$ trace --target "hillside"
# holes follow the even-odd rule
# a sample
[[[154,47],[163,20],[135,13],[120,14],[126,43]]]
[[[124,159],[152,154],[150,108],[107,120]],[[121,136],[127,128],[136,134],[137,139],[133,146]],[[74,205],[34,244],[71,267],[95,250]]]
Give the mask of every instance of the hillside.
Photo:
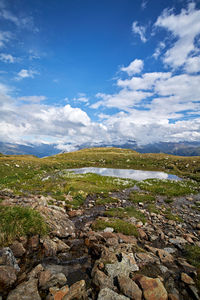
[[[200,283],[200,220],[199,216],[200,206],[200,157],[185,157],[162,154],[141,154],[129,149],[107,148],[86,149],[42,158],[24,155],[0,155],[0,298],[11,300],[22,299],[45,300],[94,299],[145,299],[150,300],[152,295],[158,295],[157,299],[199,299]],[[153,179],[138,181],[130,179],[101,176],[96,174],[76,174],[66,169],[88,167],[95,167],[144,170],[166,172],[182,177],[180,181]]]

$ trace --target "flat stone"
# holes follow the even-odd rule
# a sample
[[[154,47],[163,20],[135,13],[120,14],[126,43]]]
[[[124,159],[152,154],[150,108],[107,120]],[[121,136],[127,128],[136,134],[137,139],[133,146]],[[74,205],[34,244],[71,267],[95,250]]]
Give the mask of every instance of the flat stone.
[[[143,295],[145,300],[166,300],[168,299],[168,295],[167,292],[159,278],[157,278],[155,279],[144,276],[139,276],[141,277],[137,278],[136,282],[138,282],[143,291]]]
[[[97,300],[129,300],[129,298],[122,295],[120,295],[108,288],[105,288],[103,289],[99,292]]]
[[[68,293],[64,296],[62,300],[66,300],[81,299],[87,299],[86,296],[86,284],[84,280],[80,280],[82,281],[79,281],[73,284],[70,288]]]
[[[43,271],[44,271],[44,269],[42,265],[40,264],[38,264],[34,269],[33,268],[29,274],[28,272],[27,278],[29,279],[33,278],[31,279],[35,278],[38,278],[39,274]]]
[[[172,244],[177,245],[182,244],[186,244],[187,242],[184,238],[180,237],[175,237],[177,238],[173,238],[169,239],[169,242]]]
[[[135,253],[135,257],[136,261],[139,266],[143,266],[151,263],[155,263],[158,262],[159,264],[159,260],[157,256],[152,253],[148,253],[140,252],[139,253]]]
[[[103,288],[107,287],[112,289],[114,287],[113,280],[112,278],[108,276],[103,272],[97,268],[95,272],[92,273],[94,273],[92,282],[100,289],[104,289]]]
[[[141,300],[142,298],[142,292],[136,283],[128,277],[120,276],[117,277],[119,285],[120,289],[120,290],[123,294],[131,299],[136,300]]]
[[[185,283],[190,285],[195,284],[195,283],[191,277],[185,273],[182,272],[181,275],[181,280]]]
[[[109,276],[112,278],[117,277],[115,276],[123,275],[127,277],[129,277],[130,272],[134,272],[139,270],[138,266],[137,266],[136,262],[132,253],[128,254],[122,253],[122,260],[113,264],[106,264],[105,268],[108,275]]]
[[[51,287],[58,285],[62,287],[63,286],[66,284],[67,280],[64,274],[63,273],[51,274],[53,273],[49,270],[48,270],[41,272],[39,278],[39,285],[42,290],[46,290],[50,288]]]
[[[7,298],[7,300],[30,300],[28,299],[35,300],[41,300],[41,298],[38,292],[37,286],[38,280],[36,279],[30,279],[29,281],[21,283],[22,284],[18,285],[15,289],[10,292]]]

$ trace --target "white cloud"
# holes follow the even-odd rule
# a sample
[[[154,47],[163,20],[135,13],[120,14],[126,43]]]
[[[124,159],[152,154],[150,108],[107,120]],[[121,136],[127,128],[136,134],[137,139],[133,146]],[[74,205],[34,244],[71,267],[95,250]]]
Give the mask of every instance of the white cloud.
[[[152,56],[156,59],[161,55],[162,51],[165,47],[165,43],[164,42],[160,42],[158,46],[155,50],[155,51]]]
[[[11,39],[12,35],[10,32],[6,31],[0,31],[0,47],[4,47],[7,42]]]
[[[136,59],[130,63],[127,67],[121,67],[121,69],[120,70],[127,73],[130,76],[134,74],[140,73],[142,70],[144,65],[143,61],[139,59]]]
[[[193,2],[189,4],[187,9],[182,9],[180,14],[176,15],[170,10],[164,10],[161,16],[159,16],[155,24],[158,27],[162,27],[171,32],[176,40],[173,45],[173,46],[168,49],[165,54],[163,59],[165,64],[175,68],[182,66],[187,62],[187,60],[192,53],[197,51],[195,44],[195,39],[200,33],[200,10],[195,9],[195,4]]]
[[[14,63],[16,60],[17,59],[10,54],[1,53],[0,56],[0,61],[2,61],[6,63]]]
[[[78,93],[78,97],[73,98],[74,101],[77,102],[81,102],[87,104],[89,103],[89,99],[86,95],[85,93]]]
[[[25,17],[21,15],[18,16],[16,15],[6,8],[6,4],[2,2],[0,6],[0,18],[10,22],[14,24],[16,26],[20,28],[26,29],[30,30],[34,32],[38,32],[39,31],[37,27],[35,26],[33,18],[30,16],[25,16]]]
[[[17,100],[21,100],[22,101],[32,103],[30,102],[34,103],[38,103],[47,99],[45,96],[23,96],[25,97],[21,97],[17,98]]]
[[[196,73],[200,72],[200,57],[199,57],[195,56],[197,57],[192,57],[188,58],[184,67],[185,71],[189,73]]]
[[[133,22],[132,26],[132,30],[134,33],[139,35],[142,42],[145,43],[147,40],[145,36],[146,30],[146,28],[144,26],[140,25],[139,26],[137,21],[136,21],[134,22]]]
[[[40,74],[36,71],[32,70],[22,69],[17,75],[16,80],[21,80],[25,78],[34,78],[34,75]]]

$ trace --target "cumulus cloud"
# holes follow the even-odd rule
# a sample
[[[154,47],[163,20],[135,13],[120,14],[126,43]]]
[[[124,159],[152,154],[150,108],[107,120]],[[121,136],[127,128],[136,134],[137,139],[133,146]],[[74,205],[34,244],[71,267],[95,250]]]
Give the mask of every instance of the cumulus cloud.
[[[179,15],[174,14],[171,10],[165,9],[160,17],[159,16],[155,24],[156,27],[160,27],[164,28],[170,32],[171,32],[174,37],[175,41],[171,47],[167,50],[164,56],[164,63],[174,68],[180,67],[187,63],[187,59],[193,54],[197,51],[195,44],[195,39],[200,33],[200,10],[195,9],[195,4],[193,2],[189,4],[187,9],[182,9]]]
[[[146,28],[144,26],[140,25],[139,26],[137,21],[135,21],[134,23],[133,21],[132,28],[133,33],[137,34],[139,35],[142,42],[145,43],[147,40],[145,36],[146,30]]]
[[[127,73],[130,76],[134,74],[141,73],[142,70],[144,65],[143,61],[139,59],[136,59],[130,63],[127,67],[121,67],[121,69],[120,70]]]

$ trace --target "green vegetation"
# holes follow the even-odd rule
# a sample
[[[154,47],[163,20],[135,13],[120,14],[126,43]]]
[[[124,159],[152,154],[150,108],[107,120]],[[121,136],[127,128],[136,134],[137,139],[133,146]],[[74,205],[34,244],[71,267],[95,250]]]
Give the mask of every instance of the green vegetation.
[[[147,205],[147,209],[150,213],[154,213],[159,214],[160,212],[160,210],[155,206],[156,205],[152,203],[151,205],[151,203]]]
[[[6,155],[0,156],[0,190],[9,190],[15,195],[39,195],[50,196],[59,201],[64,201],[68,205],[77,208],[84,203],[86,196],[93,193],[97,194],[110,192],[134,186],[135,182],[134,180],[100,176],[96,174],[75,174],[66,170],[71,168],[91,166],[100,167],[125,168],[165,171],[175,174],[200,180],[199,171],[197,167],[200,162],[200,157],[181,157],[162,154],[141,154],[128,149],[110,148],[94,148],[92,149],[86,149],[74,152],[62,154],[40,159],[30,155]],[[167,195],[170,200],[170,197],[184,195],[196,192],[199,187],[195,182],[189,181],[172,182],[165,180],[147,180],[137,184],[144,190],[148,192],[141,193],[137,192],[131,194],[130,200],[134,203],[142,202],[147,203],[154,203],[156,194]],[[113,198],[100,196],[95,203],[101,205],[118,201]],[[65,200],[68,194],[75,198],[69,203]],[[84,191],[84,195],[80,196],[80,191]]]
[[[36,211],[30,208],[23,207],[17,206],[12,207],[6,206],[0,206],[0,245],[6,245],[10,243],[15,239],[21,236],[28,235],[33,235],[38,234],[43,235],[47,234],[48,230],[47,226],[42,216]]]
[[[197,268],[197,272],[196,285],[200,293],[200,247],[193,245],[186,245],[184,250],[184,254],[186,258],[189,262],[191,264]]]
[[[134,217],[139,220],[143,222],[144,224],[146,221],[146,219],[144,214],[135,208],[131,206],[130,207],[122,208],[114,208],[110,209],[104,213],[107,215],[107,216],[121,218]]]
[[[97,219],[92,225],[92,229],[97,231],[99,230],[103,230],[107,227],[111,227],[113,228],[115,232],[119,232],[124,234],[127,235],[133,235],[137,237],[138,236],[138,232],[136,227],[132,224],[120,219],[111,219],[107,221],[99,219]]]
[[[96,201],[96,205],[103,205],[107,204],[116,203],[118,202],[118,199],[117,198],[109,197],[104,197],[100,196],[102,197],[98,197]]]
[[[177,215],[175,215],[170,211],[172,210],[168,208],[168,210],[167,208],[164,214],[167,219],[170,220],[176,221],[182,223],[183,222],[182,218]]]
[[[160,195],[165,195],[169,197],[174,197],[187,195],[197,193],[199,186],[198,184],[190,180],[184,181],[177,181],[165,180],[153,179],[149,179],[141,182],[137,185],[143,190],[148,191],[155,195],[159,194]]]
[[[155,197],[150,194],[149,194],[142,192],[140,192],[134,191],[130,193],[129,200],[134,203],[144,202],[147,203],[151,203],[155,202]]]

